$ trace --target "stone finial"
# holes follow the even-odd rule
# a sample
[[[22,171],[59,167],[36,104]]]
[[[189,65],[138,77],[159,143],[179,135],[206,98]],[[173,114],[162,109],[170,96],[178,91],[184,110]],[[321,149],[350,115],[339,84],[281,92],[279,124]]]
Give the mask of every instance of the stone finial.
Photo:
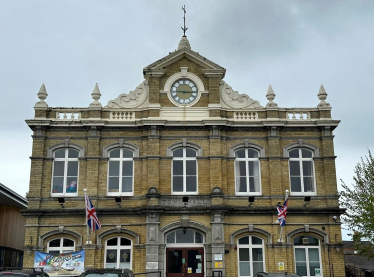
[[[100,107],[102,106],[100,102],[97,101],[100,99],[101,95],[98,85],[98,83],[96,83],[96,84],[92,93],[91,92],[92,97],[94,100],[90,105],[90,107]]]
[[[321,85],[319,91],[319,93],[317,95],[320,101],[321,101],[318,105],[317,107],[320,108],[330,108],[330,104],[325,101],[327,97],[327,94],[323,86],[324,85]]]
[[[47,108],[48,106],[46,102],[44,100],[47,98],[48,94],[45,87],[44,83],[43,83],[37,95],[38,95],[38,97],[40,101],[35,104],[35,107],[40,107]]]
[[[272,101],[274,100],[276,95],[275,95],[273,90],[270,84],[266,95],[266,96],[269,102],[266,105],[267,108],[276,107],[278,107],[278,105]]]
[[[179,50],[183,48],[187,48],[187,49],[191,50],[191,47],[189,42],[187,38],[187,36],[183,36],[178,46],[178,50]]]

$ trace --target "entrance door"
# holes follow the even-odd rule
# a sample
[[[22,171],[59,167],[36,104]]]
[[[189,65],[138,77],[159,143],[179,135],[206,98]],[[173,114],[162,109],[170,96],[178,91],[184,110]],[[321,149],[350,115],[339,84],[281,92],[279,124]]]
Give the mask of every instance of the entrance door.
[[[183,277],[181,276],[190,277],[204,277],[204,248],[166,248],[166,267],[167,277]]]

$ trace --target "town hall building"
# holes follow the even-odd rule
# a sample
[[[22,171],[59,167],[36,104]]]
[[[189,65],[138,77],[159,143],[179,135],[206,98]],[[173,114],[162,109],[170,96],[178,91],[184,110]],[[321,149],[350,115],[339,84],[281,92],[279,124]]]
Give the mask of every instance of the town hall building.
[[[340,215],[345,211],[339,207],[336,176],[333,134],[340,121],[332,119],[331,106],[326,101],[327,93],[321,85],[314,106],[309,108],[290,108],[278,107],[273,90],[270,85],[266,94],[267,103],[260,103],[224,80],[226,69],[192,50],[187,37],[183,35],[177,50],[143,68],[144,81],[132,91],[114,97],[105,105],[100,102],[101,94],[97,83],[92,93],[93,102],[84,107],[61,108],[48,106],[47,91],[43,83],[38,95],[34,119],[25,120],[33,133],[30,186],[27,198],[25,247],[24,266],[33,266],[35,251],[57,253],[85,250],[85,267],[106,268],[129,268],[135,273],[150,271],[161,271],[161,276],[172,277],[234,276],[249,277],[258,272],[279,272],[297,273],[303,276],[344,276]],[[84,194],[85,189],[97,212],[102,228],[87,236]],[[281,230],[277,215],[277,206],[283,205],[288,190],[288,208],[285,227]]]

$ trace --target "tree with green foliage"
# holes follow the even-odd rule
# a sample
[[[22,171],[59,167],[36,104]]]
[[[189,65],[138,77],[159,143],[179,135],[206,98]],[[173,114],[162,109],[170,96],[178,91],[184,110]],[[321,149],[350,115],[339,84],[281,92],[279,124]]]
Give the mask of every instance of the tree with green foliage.
[[[355,248],[359,251],[360,255],[365,255],[370,258],[374,257],[374,159],[369,149],[369,154],[365,158],[361,158],[361,162],[357,164],[354,170],[355,177],[353,177],[354,183],[350,185],[348,185],[341,180],[344,191],[341,192],[340,203],[343,208],[346,208],[346,211],[342,218],[343,223],[353,232],[352,237],[355,244]]]

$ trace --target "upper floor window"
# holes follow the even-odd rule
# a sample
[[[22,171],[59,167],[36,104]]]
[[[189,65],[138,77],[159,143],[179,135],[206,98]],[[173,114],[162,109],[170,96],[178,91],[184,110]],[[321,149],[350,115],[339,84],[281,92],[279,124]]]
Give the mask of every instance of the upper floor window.
[[[315,185],[313,153],[312,151],[304,148],[298,148],[289,151],[289,169],[290,177],[291,193],[295,195],[300,194],[304,195],[307,194],[315,194],[316,192]]]
[[[197,154],[195,150],[190,148],[179,148],[173,151],[172,170],[172,194],[197,194],[198,190],[197,173],[197,162],[196,158]]]
[[[124,148],[117,148],[109,151],[108,176],[108,195],[133,195],[134,193],[133,187],[134,165],[133,159],[134,153],[130,149]]]
[[[105,244],[105,260],[104,262],[105,268],[118,268],[122,269],[126,268],[128,269],[132,269],[132,241],[126,238],[122,237],[116,237],[107,240]]]
[[[56,238],[58,239],[54,239],[48,242],[47,251],[48,253],[53,254],[58,254],[63,253],[74,252],[75,250],[75,243],[73,240],[66,238]]]
[[[260,195],[261,193],[260,167],[259,154],[257,150],[251,149],[240,149],[235,152],[235,166],[236,188],[236,195],[249,195],[247,194]]]
[[[254,276],[257,272],[261,272],[265,271],[264,258],[264,248],[263,239],[255,236],[246,236],[238,239],[238,253],[239,275],[241,277],[247,277]]]
[[[296,273],[302,276],[308,277],[311,276],[323,276],[320,255],[320,246],[319,239],[312,236],[298,236],[293,240],[294,246],[295,263],[296,269]]]
[[[77,188],[78,184],[79,160],[78,162],[79,153],[77,150],[69,148],[62,148],[53,152],[54,162],[53,160],[52,189],[52,196],[77,196],[78,194]]]

